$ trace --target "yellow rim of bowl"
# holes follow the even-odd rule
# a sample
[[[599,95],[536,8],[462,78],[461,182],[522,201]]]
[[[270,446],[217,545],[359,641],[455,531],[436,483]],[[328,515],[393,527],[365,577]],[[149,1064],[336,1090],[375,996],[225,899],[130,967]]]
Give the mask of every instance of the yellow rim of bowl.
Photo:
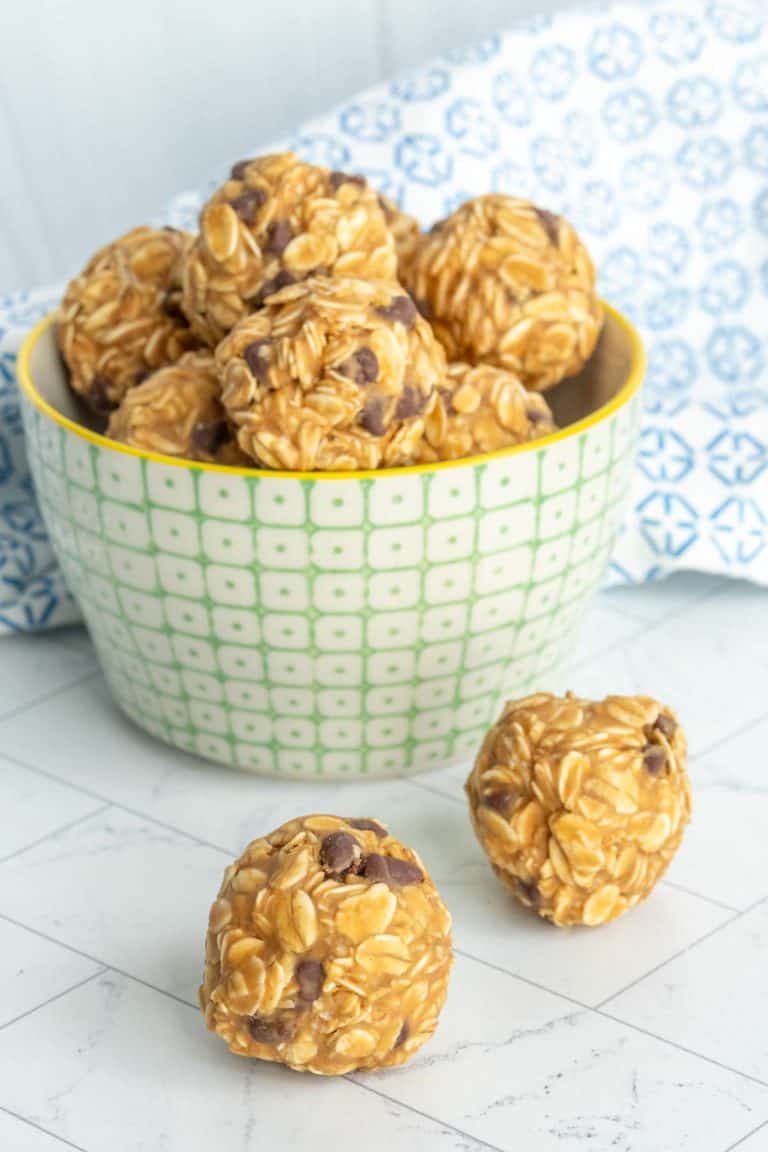
[[[630,369],[626,381],[610,401],[586,417],[548,436],[493,452],[449,461],[363,471],[282,471],[211,464],[159,454],[125,445],[88,429],[61,414],[42,397],[34,385],[30,369],[30,360],[33,348],[55,320],[55,312],[50,313],[34,327],[24,340],[19,353],[17,371],[21,389],[32,404],[55,423],[96,446],[165,465],[239,476],[304,480],[305,481],[366,479],[435,472],[469,465],[474,466],[543,447],[579,434],[608,418],[631,399],[641,385],[645,372],[645,353],[642,341],[636,329],[626,317],[604,301],[603,308],[623,330],[629,339],[631,351]]]

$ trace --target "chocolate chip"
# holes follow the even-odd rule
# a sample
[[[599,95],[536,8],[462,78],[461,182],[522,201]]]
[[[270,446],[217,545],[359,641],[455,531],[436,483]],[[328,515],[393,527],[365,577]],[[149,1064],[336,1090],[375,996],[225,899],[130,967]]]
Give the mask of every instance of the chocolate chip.
[[[341,373],[360,385],[366,385],[376,380],[378,375],[379,367],[378,359],[372,349],[366,346],[362,346],[340,366]]]
[[[541,409],[532,408],[525,411],[529,422],[534,426],[541,422],[545,419],[545,414]]]
[[[242,193],[232,198],[229,203],[243,222],[249,225],[253,224],[260,209],[267,199],[265,191],[259,189],[248,189]]]
[[[264,283],[254,299],[257,304],[262,304],[266,298],[286,287],[298,282],[299,278],[293,273],[286,269],[281,269],[277,275]]]
[[[271,342],[267,340],[257,340],[247,345],[242,354],[252,374],[261,382],[265,382],[268,376]]]
[[[676,721],[671,717],[661,712],[657,717],[654,726],[658,731],[668,739],[671,739],[678,727]]]
[[[535,208],[537,217],[544,228],[551,243],[557,246],[559,238],[559,216],[546,210]]]
[[[213,456],[221,447],[232,439],[232,431],[225,419],[197,423],[192,432],[191,438],[193,446],[200,451]]]
[[[91,408],[98,413],[106,414],[112,411],[117,405],[116,401],[111,398],[110,394],[113,384],[110,378],[102,374],[97,374],[92,379],[85,399]]]
[[[319,858],[321,866],[327,875],[340,877],[352,872],[359,872],[363,859],[362,849],[358,841],[348,833],[340,831],[326,835],[323,839],[321,844]]]
[[[134,375],[134,382],[137,386],[142,383],[152,374],[152,370],[148,368],[141,368]]]
[[[292,232],[290,226],[287,221],[279,220],[271,224],[267,231],[267,235],[263,250],[269,254],[280,255],[288,245],[292,238]]]
[[[300,1000],[306,1003],[312,1003],[319,997],[325,976],[324,966],[320,961],[310,959],[299,962],[295,969],[295,975],[299,990]]]
[[[666,767],[666,751],[661,745],[655,744],[649,744],[644,747],[643,752],[643,764],[647,771],[652,775],[658,775]]]
[[[533,909],[539,909],[541,902],[541,895],[535,881],[526,881],[517,877],[516,886],[519,894]]]
[[[408,861],[386,856],[376,853],[371,853],[365,858],[362,871],[363,877],[373,882],[384,882],[390,887],[397,887],[420,883],[424,880],[423,872],[414,864]]]
[[[175,227],[166,225],[162,227],[162,231],[173,234],[178,234],[179,230]]]
[[[285,1016],[269,1020],[256,1015],[249,1018],[248,1023],[249,1030],[254,1040],[263,1044],[275,1044],[291,1040],[296,1032],[296,1024],[294,1020]]]
[[[377,436],[382,436],[386,431],[386,422],[384,416],[384,405],[383,400],[379,397],[375,397],[368,402],[361,412],[358,418],[358,422],[361,427],[372,435]]]
[[[428,321],[432,321],[434,317],[434,313],[431,305],[427,300],[423,299],[414,298],[414,302],[417,309],[421,316]]]
[[[181,294],[176,290],[168,290],[165,294],[161,304],[161,308],[164,314],[170,318],[187,326],[188,322],[181,308]]]
[[[355,829],[373,831],[378,838],[382,838],[387,836],[387,830],[377,822],[369,818],[346,818],[346,823]]]
[[[367,183],[366,179],[362,175],[356,174],[350,174],[337,170],[330,173],[329,179],[332,189],[337,190],[343,183],[350,183],[361,187],[365,187]]]
[[[242,180],[245,175],[247,167],[254,161],[251,159],[245,159],[239,161],[232,165],[230,173],[231,178],[237,180]]]
[[[417,315],[417,308],[410,296],[406,295],[401,295],[393,298],[388,305],[376,307],[376,312],[385,319],[401,323],[408,329],[414,326]]]
[[[423,410],[426,402],[423,396],[412,385],[405,384],[400,398],[395,409],[395,418],[403,420],[418,414]]]
[[[484,807],[488,807],[504,816],[508,808],[515,798],[514,794],[508,790],[500,790],[486,794],[482,798],[482,803]]]
[[[406,1019],[403,1023],[394,1044],[394,1049],[396,1049],[403,1045],[408,1040],[410,1033],[409,1022]]]

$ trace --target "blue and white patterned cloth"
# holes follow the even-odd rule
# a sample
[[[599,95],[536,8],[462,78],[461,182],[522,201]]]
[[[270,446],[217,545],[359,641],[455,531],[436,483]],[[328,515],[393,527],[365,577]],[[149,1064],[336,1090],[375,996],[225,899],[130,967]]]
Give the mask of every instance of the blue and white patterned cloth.
[[[698,0],[694,3],[641,3],[535,18],[371,90],[281,142],[312,161],[361,173],[427,224],[471,196],[491,190],[523,195],[570,217],[594,253],[602,294],[637,323],[647,343],[649,366],[639,457],[625,523],[606,579],[613,584],[649,581],[682,567],[736,575],[768,585],[768,29],[761,8],[744,0]],[[59,295],[53,291],[0,300],[0,630],[44,627],[73,620],[77,612],[64,588],[38,515],[25,462],[14,385],[14,350],[22,333]],[[177,198],[162,220],[192,228],[206,189]]]

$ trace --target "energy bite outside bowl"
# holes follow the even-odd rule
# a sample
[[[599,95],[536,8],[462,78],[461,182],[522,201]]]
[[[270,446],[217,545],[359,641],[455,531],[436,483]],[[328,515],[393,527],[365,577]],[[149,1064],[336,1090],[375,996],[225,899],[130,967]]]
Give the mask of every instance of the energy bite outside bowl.
[[[446,997],[452,958],[449,914],[418,856],[373,819],[314,815],[290,821],[265,838],[254,840],[227,870],[209,918],[204,979],[198,995],[208,1028],[222,1037],[235,1054],[284,1063],[297,1070],[329,1075],[402,1064],[433,1034]]]
[[[68,583],[82,610],[112,694],[121,708],[141,726],[172,745],[257,773],[299,777],[413,773],[474,755],[505,700],[551,684],[575,639],[588,599],[599,583],[615,534],[633,458],[643,366],[642,346],[630,325],[609,307],[597,351],[582,375],[546,392],[559,432],[487,456],[370,472],[287,473],[231,468],[165,457],[116,443],[92,431],[67,382],[50,321],[44,321],[26,340],[18,361],[28,450],[40,504]]]

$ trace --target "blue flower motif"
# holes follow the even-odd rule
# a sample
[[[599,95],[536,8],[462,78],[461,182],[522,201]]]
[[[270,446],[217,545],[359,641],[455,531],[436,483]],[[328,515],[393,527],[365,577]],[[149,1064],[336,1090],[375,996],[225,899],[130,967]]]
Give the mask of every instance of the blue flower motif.
[[[694,453],[690,444],[678,433],[671,429],[658,427],[646,427],[640,435],[638,452],[638,464],[641,470],[652,481],[658,483],[679,482],[694,468]]]
[[[532,118],[530,91],[516,73],[508,70],[504,70],[496,74],[492,81],[491,90],[493,103],[502,118],[509,123],[518,126],[529,124]]]
[[[446,53],[446,58],[451,62],[458,65],[477,65],[487,62],[499,53],[501,45],[501,38],[499,34],[494,34],[464,47],[453,49]]]
[[[400,110],[396,104],[368,101],[368,102],[351,105],[340,111],[340,124],[342,131],[356,139],[370,143],[383,142],[399,130],[401,121]]]
[[[666,100],[667,113],[670,119],[684,130],[714,123],[720,116],[722,109],[722,99],[719,87],[707,77],[699,76],[679,80],[668,92]]]
[[[0,602],[0,622],[12,631],[35,631],[46,627],[54,613],[62,602],[70,605],[70,611],[67,615],[69,622],[75,617],[72,611],[72,599],[66,588],[60,588],[58,573],[50,573],[26,582],[16,599],[5,605],[5,610]]]
[[[691,244],[688,235],[682,227],[663,220],[654,225],[650,232],[648,270],[653,277],[663,281],[680,276],[690,258]]]
[[[645,320],[648,327],[653,330],[663,330],[671,328],[679,324],[684,318],[690,302],[690,293],[688,288],[668,288],[648,298],[646,305]]]
[[[706,7],[706,15],[714,30],[720,38],[737,43],[746,43],[755,39],[759,36],[762,26],[756,12],[749,9],[746,5],[723,2],[719,0],[714,0]]]
[[[452,174],[453,164],[452,157],[446,153],[439,138],[421,133],[405,135],[398,143],[395,150],[395,162],[406,174],[410,180],[416,183],[435,187],[447,181]]]
[[[25,501],[13,501],[0,508],[0,518],[7,529],[37,541],[45,541],[47,537],[47,532],[33,495]]]
[[[744,140],[744,157],[746,166],[763,174],[768,174],[768,125],[756,125],[751,128]]]
[[[390,89],[393,96],[407,103],[424,102],[431,102],[448,90],[451,82],[450,71],[446,68],[438,65],[434,65],[428,68],[420,69],[408,74],[393,82]]]
[[[628,142],[643,139],[649,135],[657,123],[657,114],[649,94],[640,88],[629,88],[615,93],[606,100],[603,106],[603,121],[608,132],[616,139],[622,142]]]
[[[768,234],[768,188],[757,196],[753,205],[753,212],[755,223],[758,229],[765,234]]]
[[[323,133],[305,133],[293,137],[289,143],[290,149],[300,155],[302,159],[309,163],[324,166],[333,169],[343,169],[350,159],[350,152],[346,145],[339,142],[334,135]]]
[[[741,208],[737,202],[729,197],[705,202],[700,209],[696,223],[696,229],[701,238],[703,247],[710,251],[719,247],[727,246],[740,235],[743,227]]]
[[[581,191],[577,211],[578,223],[581,228],[596,235],[603,235],[611,231],[616,225],[618,218],[618,208],[614,191],[610,184],[602,180],[596,180],[585,183]]]
[[[7,439],[0,433],[0,483],[6,482],[10,477],[13,471],[13,465],[10,447]]]
[[[712,265],[700,290],[699,301],[701,308],[717,316],[724,311],[741,309],[748,297],[750,289],[749,277],[744,267],[734,260],[725,260]]]
[[[678,494],[671,492],[662,492],[656,491],[647,496],[637,507],[642,535],[654,552],[671,557],[680,557],[689,549],[698,537],[698,512],[688,501]]]
[[[710,136],[688,140],[679,150],[676,157],[682,180],[693,187],[700,188],[714,187],[726,180],[733,166],[732,149],[726,141],[719,137]]]
[[[23,591],[35,571],[35,555],[32,546],[24,540],[12,535],[0,532],[0,609],[7,609],[16,603],[19,593]]]
[[[628,79],[636,73],[643,58],[643,48],[639,37],[632,29],[617,23],[595,30],[588,49],[588,58],[590,70],[604,80]]]
[[[706,445],[709,469],[722,483],[729,486],[752,483],[768,466],[768,452],[765,445],[753,436],[750,432],[724,429]]]
[[[543,136],[534,139],[531,144],[531,164],[537,183],[549,191],[562,191],[566,185],[568,174],[568,169],[565,156],[560,142],[556,137],[548,136]]]
[[[679,338],[656,342],[650,347],[648,363],[648,387],[663,393],[679,393],[688,389],[693,385],[697,374],[696,358],[693,350],[689,344]]]
[[[741,419],[750,418],[756,413],[768,408],[768,393],[752,388],[748,388],[723,397],[719,397],[715,400],[708,401],[702,406],[714,417],[724,422],[729,422],[735,419]]]
[[[16,375],[15,371],[16,359],[15,354],[3,352],[0,355],[0,395],[16,387]]]
[[[574,81],[576,72],[575,58],[573,52],[563,45],[554,45],[541,50],[534,56],[531,66],[531,78],[536,91],[543,99],[555,101],[562,99],[570,89]]]
[[[491,176],[491,187],[493,191],[524,198],[532,196],[532,187],[531,170],[529,165],[510,160],[506,160],[492,168]]]
[[[665,394],[646,390],[643,399],[643,408],[646,413],[660,419],[679,421],[683,418],[683,414],[686,410],[691,408],[691,401],[679,395],[673,394]]]
[[[624,245],[607,253],[601,261],[599,271],[601,290],[609,299],[614,299],[625,294],[630,295],[639,291],[643,273],[641,257],[636,250]]]
[[[768,53],[759,57],[741,63],[735,71],[732,81],[732,89],[734,97],[741,107],[748,111],[755,112],[763,112],[768,111]]]
[[[717,377],[727,383],[738,383],[754,381],[759,375],[763,366],[763,349],[760,341],[750,329],[742,325],[717,327],[713,330],[706,345],[707,360],[711,370]]]
[[[757,502],[749,498],[731,496],[711,513],[712,538],[725,563],[730,565],[751,564],[766,546],[766,525],[765,518]]]
[[[405,203],[405,185],[399,180],[391,167],[383,168],[375,168],[360,164],[356,169],[359,174],[365,177],[371,186],[393,200],[402,208]]]
[[[661,157],[650,152],[629,157],[624,164],[622,170],[622,182],[627,201],[634,207],[646,211],[658,208],[668,196],[670,184],[667,162]]]
[[[661,58],[671,65],[679,65],[696,60],[702,52],[704,37],[696,20],[692,17],[681,12],[663,11],[653,15],[650,22],[650,31],[656,43],[656,49]]]
[[[499,148],[498,126],[485,109],[481,101],[465,99],[454,102],[446,111],[446,128],[449,134],[462,142],[462,150],[471,155],[482,158]]]
[[[596,153],[595,136],[592,122],[588,116],[578,111],[574,111],[567,114],[563,119],[563,139],[571,162],[581,167],[588,167],[593,161]]]

